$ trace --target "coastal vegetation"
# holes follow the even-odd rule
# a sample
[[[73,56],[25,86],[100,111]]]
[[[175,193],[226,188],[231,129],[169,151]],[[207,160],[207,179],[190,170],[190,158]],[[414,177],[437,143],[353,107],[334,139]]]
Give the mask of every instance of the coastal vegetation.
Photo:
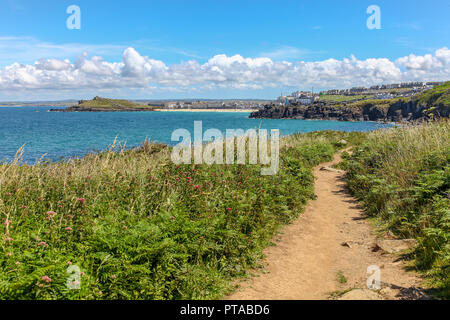
[[[430,107],[434,105],[441,105],[447,108],[450,108],[450,81],[447,82],[421,94],[418,98],[419,102]]]
[[[309,199],[314,198],[312,167],[331,158],[340,146],[339,140],[357,138],[363,133],[342,133],[325,132],[290,136],[282,141],[279,174],[272,176],[260,176],[260,165],[174,165],[170,159],[170,147],[144,142],[141,148],[125,150],[113,145],[107,151],[82,158],[54,163],[39,163],[32,166],[20,163],[20,151],[14,162],[0,164],[0,299],[208,299],[221,297],[231,289],[234,278],[244,276],[249,268],[256,267],[264,249],[279,228],[298,216]],[[81,283],[80,290],[68,290],[67,281]]]
[[[397,102],[407,102],[409,98],[402,98],[380,99],[376,99],[368,98],[370,99],[365,99],[358,101],[343,104],[339,103],[334,105],[333,106],[337,108],[342,108],[346,107],[347,108],[360,110],[361,109],[368,105],[376,105],[382,107],[387,108],[391,105]]]
[[[368,134],[363,143],[356,147],[352,156],[348,156],[344,166],[348,172],[347,179],[350,190],[364,205],[366,213],[382,222],[383,229],[392,231],[398,238],[415,238],[418,244],[413,256],[416,267],[428,276],[432,286],[441,289],[439,294],[446,298],[450,297],[450,152],[450,121],[375,131]]]
[[[331,102],[337,102],[335,103],[342,102],[351,102],[351,101],[367,99],[369,97],[366,95],[354,95],[350,96],[346,95],[334,95],[322,94],[324,95],[320,95],[320,101]]]
[[[282,139],[280,146],[280,170],[276,176],[260,176],[261,165],[174,165],[170,158],[171,148],[146,141],[138,148],[126,150],[114,144],[105,152],[88,154],[85,158],[29,165],[20,163],[21,149],[13,162],[0,164],[0,299],[210,299],[221,298],[233,289],[233,280],[247,275],[248,271],[259,266],[263,251],[280,228],[299,216],[309,200],[315,197],[312,167],[331,159],[336,150],[353,145],[353,155],[345,154],[343,166],[348,172],[347,181],[351,192],[362,202],[368,215],[374,218],[385,231],[389,231],[397,238],[416,238],[418,245],[413,253],[405,258],[415,262],[415,267],[428,276],[430,286],[440,289],[437,295],[448,299],[449,267],[450,122],[442,121],[434,123],[379,130],[370,133],[325,131],[291,135]],[[67,284],[81,282],[80,290],[70,290]],[[338,275],[339,281],[344,282],[344,275]]]
[[[53,109],[49,111],[68,112],[88,112],[123,111],[153,111],[156,107],[140,103],[128,101],[128,100],[113,99],[98,97],[98,96],[91,100],[81,100],[77,105],[71,106],[65,109]]]

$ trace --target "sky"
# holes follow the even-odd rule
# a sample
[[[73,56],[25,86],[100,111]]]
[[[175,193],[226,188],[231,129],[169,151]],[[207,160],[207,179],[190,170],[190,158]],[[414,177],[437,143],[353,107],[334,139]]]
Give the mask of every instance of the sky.
[[[0,5],[0,101],[56,100],[63,99],[89,99],[96,95],[128,99],[235,98],[275,99],[282,92],[301,90],[318,90],[410,81],[437,81],[450,80],[450,31],[449,20],[450,4],[449,0],[408,1],[354,0],[278,1],[230,0],[226,1],[208,0],[175,1],[131,0],[126,1],[96,0],[1,0]],[[80,8],[80,29],[69,29],[66,24],[73,12],[67,13],[67,8],[74,4]],[[367,23],[374,12],[366,12],[370,5],[376,5],[380,11],[380,28],[369,29]]]

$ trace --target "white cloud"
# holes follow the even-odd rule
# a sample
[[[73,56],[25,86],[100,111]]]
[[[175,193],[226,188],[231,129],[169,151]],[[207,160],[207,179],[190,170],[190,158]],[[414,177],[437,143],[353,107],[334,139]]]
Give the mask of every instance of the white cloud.
[[[70,61],[68,60],[64,60],[64,61],[52,58],[50,59],[41,59],[35,63],[35,67],[38,69],[42,70],[57,71],[66,70],[70,68]]]
[[[109,62],[98,56],[89,57],[87,53],[81,54],[75,62],[54,58],[41,59],[33,64],[23,64],[15,63],[0,69],[0,92],[7,92],[13,90],[27,91],[44,90],[67,90],[75,92],[82,89],[145,89],[173,91],[184,90],[244,89],[249,90],[282,87],[308,88],[312,86],[323,88],[329,87],[338,88],[405,81],[450,80],[450,50],[445,47],[432,54],[417,56],[412,54],[393,61],[385,58],[373,58],[359,61],[355,56],[341,60],[331,59],[313,62],[300,61],[296,63],[281,61],[275,61],[269,57],[246,58],[239,55],[229,56],[221,54],[213,57],[203,64],[193,60],[179,64],[167,65],[163,62],[142,55],[133,48],[124,49],[121,62]]]
[[[433,77],[439,80],[450,80],[450,50],[446,47],[436,50],[435,55],[427,54],[423,56],[417,56],[413,54],[397,59],[396,63],[404,68],[405,68],[404,76],[411,79],[416,80]]]
[[[9,64],[15,61],[19,61],[23,63],[28,63],[33,61],[37,58],[48,58],[65,59],[69,57],[77,56],[81,52],[85,51],[97,55],[110,55],[108,56],[120,55],[126,47],[121,45],[97,44],[75,43],[70,43],[58,44],[42,41],[32,37],[0,36],[0,65],[4,65]]]
[[[290,60],[299,59],[308,55],[310,55],[316,53],[306,49],[300,49],[295,47],[287,46],[283,46],[273,51],[264,52],[259,55],[262,57],[267,57],[271,59],[278,60],[284,60],[282,59]]]

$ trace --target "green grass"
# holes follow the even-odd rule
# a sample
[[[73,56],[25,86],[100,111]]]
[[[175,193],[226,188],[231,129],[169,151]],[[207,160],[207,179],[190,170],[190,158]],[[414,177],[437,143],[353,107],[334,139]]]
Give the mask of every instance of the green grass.
[[[381,219],[399,238],[415,238],[419,242],[414,254],[416,267],[428,276],[431,285],[440,288],[442,296],[448,298],[450,285],[450,248],[449,244],[450,230],[450,123],[447,119],[439,123],[433,123],[372,132],[367,135],[366,141],[359,145],[352,156],[347,158],[344,166],[348,171],[347,181],[352,192],[364,205],[369,216]]]
[[[355,102],[348,104],[347,103],[347,107],[352,108],[356,108],[361,109],[367,105],[376,105],[382,107],[389,108],[390,105],[399,101],[403,101],[405,102],[409,100],[409,98],[405,98],[401,97],[400,98],[384,99],[368,99]]]
[[[154,107],[139,103],[132,102],[127,100],[113,99],[96,97],[92,100],[84,100],[75,107],[81,108],[101,110],[122,110],[133,109],[152,110],[156,108]]]
[[[407,102],[410,98],[398,97],[400,98],[384,99],[367,99],[356,101],[337,101],[338,103],[331,106],[334,108],[361,109],[363,109],[365,106],[370,105],[374,105],[388,109],[392,104],[401,101]]]
[[[347,279],[341,270],[339,270],[336,275],[337,280],[340,284],[344,284],[347,283],[348,280]]]
[[[434,88],[423,93],[418,97],[420,103],[429,106],[438,105],[442,105],[450,109],[450,80],[441,85],[434,87]]]
[[[296,218],[302,211],[308,200],[314,198],[312,166],[331,159],[342,138],[352,139],[354,134],[331,132],[292,136],[282,140],[279,174],[272,176],[261,176],[259,165],[174,165],[170,159],[170,148],[145,142],[141,148],[125,151],[112,147],[107,151],[76,160],[30,166],[16,162],[0,165],[0,288],[0,299],[209,299],[220,298],[232,289],[233,279],[246,275],[247,270],[258,265],[263,250],[280,227]],[[69,265],[81,267],[81,290],[68,290],[65,283],[70,275],[66,273]]]
[[[351,144],[357,146],[353,155],[346,155],[344,166],[348,171],[348,184],[353,194],[361,200],[370,216],[385,222],[398,237],[415,237],[420,244],[415,253],[416,267],[428,275],[432,285],[441,289],[441,296],[448,297],[449,266],[450,123],[443,122],[365,133],[348,133],[329,131],[293,135],[282,139],[280,153],[280,172],[273,176],[261,176],[259,165],[174,165],[170,159],[170,147],[144,142],[141,148],[122,150],[113,146],[105,152],[89,155],[81,159],[52,163],[42,163],[32,166],[20,163],[20,151],[16,162],[0,164],[0,299],[218,299],[229,293],[235,279],[246,275],[248,270],[259,265],[263,250],[282,226],[289,223],[300,214],[308,201],[314,198],[312,167],[331,158],[335,151]],[[81,267],[81,290],[67,290],[68,265]],[[349,144],[340,143],[344,138]],[[338,281],[345,279],[338,274]]]
[[[321,95],[320,97],[320,101],[331,102],[348,102],[361,99],[365,99],[369,96],[365,95],[356,95],[352,96],[340,95]]]
[[[345,294],[351,291],[357,289],[355,288],[348,288],[350,289],[340,290],[329,293],[329,298],[333,300],[336,300],[343,296]]]

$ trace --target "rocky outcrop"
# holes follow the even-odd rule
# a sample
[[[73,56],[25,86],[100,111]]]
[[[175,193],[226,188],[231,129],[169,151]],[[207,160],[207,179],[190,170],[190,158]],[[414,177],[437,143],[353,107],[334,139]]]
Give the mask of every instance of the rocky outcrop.
[[[279,119],[283,118],[300,119],[315,119],[328,120],[351,121],[369,121],[392,122],[400,122],[419,121],[434,118],[445,118],[449,117],[449,108],[444,105],[430,106],[421,103],[416,99],[412,99],[408,101],[399,100],[389,104],[378,104],[372,101],[371,102],[346,105],[332,104],[321,102],[315,103],[309,106],[295,105],[282,106],[270,105],[251,114],[250,118],[266,118]]]
[[[356,121],[363,120],[363,114],[349,108],[336,108],[323,103],[317,103],[310,106],[299,106],[295,105],[285,106],[276,106],[272,105],[258,111],[254,112],[249,116],[252,118],[267,118],[280,119],[284,118],[301,119],[314,119],[352,121]]]
[[[142,111],[152,111],[155,109],[154,107],[139,103],[125,100],[116,99],[102,98],[97,96],[91,100],[80,100],[77,105],[70,106],[64,109],[51,109],[48,111],[61,112],[119,112]]]

